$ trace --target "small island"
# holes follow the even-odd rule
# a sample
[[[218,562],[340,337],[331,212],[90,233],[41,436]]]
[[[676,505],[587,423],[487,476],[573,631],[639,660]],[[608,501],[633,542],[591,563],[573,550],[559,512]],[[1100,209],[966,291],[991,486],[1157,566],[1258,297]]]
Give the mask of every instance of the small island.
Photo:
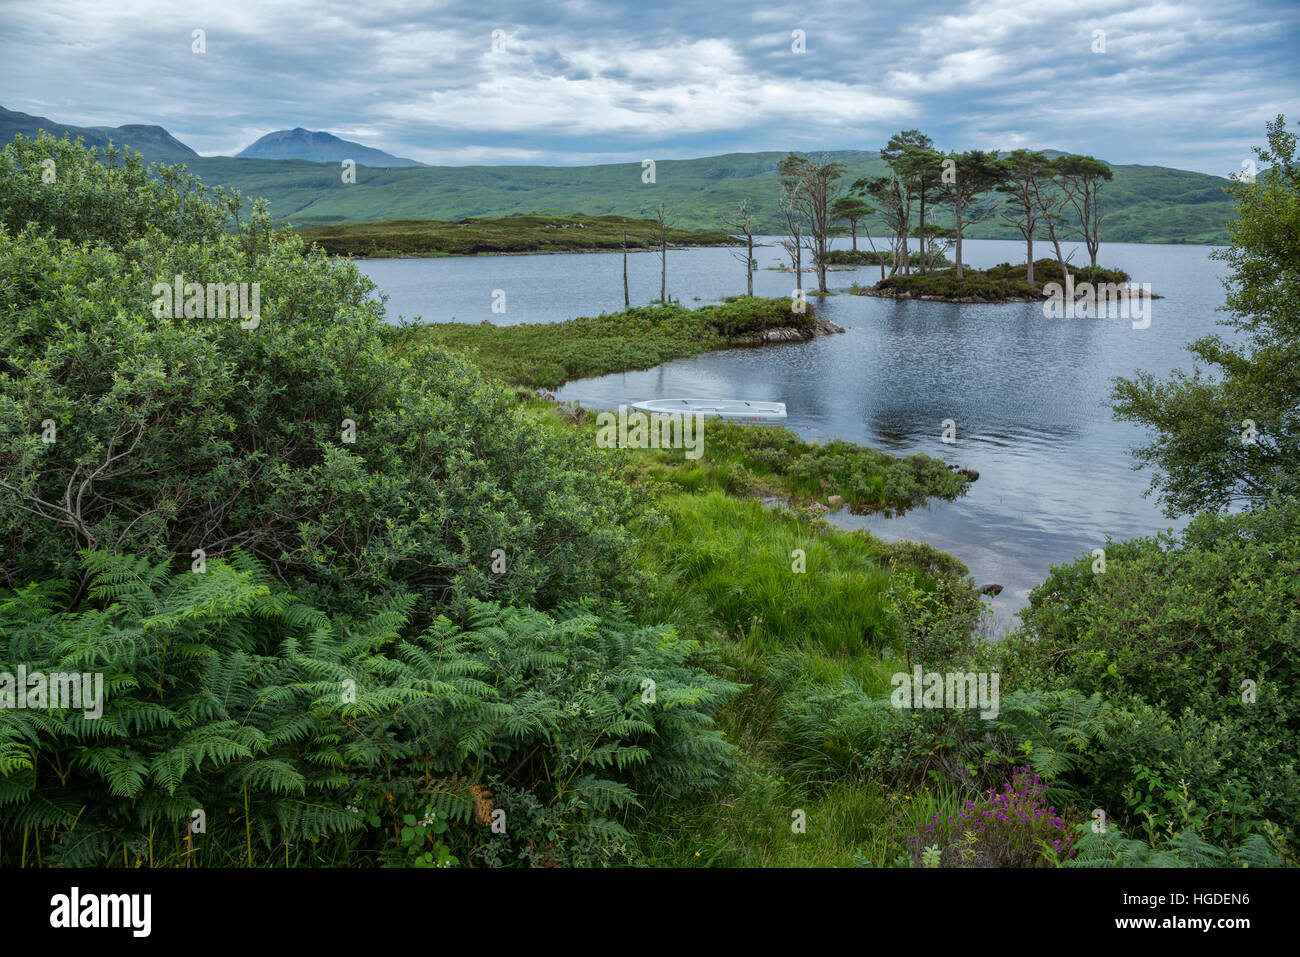
[[[884,298],[971,303],[1045,302],[1051,299],[1094,302],[1103,307],[1104,303],[1144,298],[1151,299],[1163,298],[1142,286],[1131,285],[1131,276],[1123,270],[1094,267],[1072,267],[1067,264],[1069,280],[1065,283],[1060,263],[1050,259],[1040,259],[1033,263],[1032,282],[1027,265],[1005,263],[983,270],[967,268],[959,277],[953,268],[932,269],[926,272],[898,273],[884,278],[870,286],[852,285],[849,290],[852,294]]]

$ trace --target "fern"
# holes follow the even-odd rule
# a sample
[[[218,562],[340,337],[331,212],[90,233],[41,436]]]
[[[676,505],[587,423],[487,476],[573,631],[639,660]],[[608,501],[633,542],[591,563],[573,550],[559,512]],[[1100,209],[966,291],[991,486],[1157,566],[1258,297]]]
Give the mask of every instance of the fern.
[[[0,713],[0,863],[16,863],[17,835],[30,830],[44,862],[79,866],[133,866],[137,863],[281,864],[289,852],[376,863],[397,861],[401,818],[432,813],[453,828],[440,838],[483,860],[613,863],[627,835],[622,820],[640,808],[642,794],[706,789],[728,781],[733,751],[712,726],[712,715],[739,687],[698,668],[699,646],[665,628],[636,628],[620,606],[603,615],[590,603],[571,604],[555,614],[470,601],[465,626],[442,617],[418,634],[406,624],[415,599],[404,595],[366,604],[366,614],[331,618],[290,594],[248,555],[208,561],[204,574],[175,573],[127,555],[86,554],[88,585],[79,607],[61,611],[67,583],[49,582],[0,593],[0,661],[25,663],[29,670],[101,672],[106,690],[103,717],[92,721],[78,711],[16,710]],[[488,829],[498,789],[521,815],[502,836]],[[654,702],[641,699],[646,679],[658,689]],[[193,832],[196,811],[207,823]]]

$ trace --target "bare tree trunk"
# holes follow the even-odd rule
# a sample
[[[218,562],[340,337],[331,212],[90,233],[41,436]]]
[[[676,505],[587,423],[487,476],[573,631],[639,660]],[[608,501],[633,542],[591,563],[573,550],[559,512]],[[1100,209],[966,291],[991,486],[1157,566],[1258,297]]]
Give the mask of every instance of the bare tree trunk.
[[[667,304],[666,291],[666,218],[664,205],[660,204],[658,208],[658,217],[661,233],[661,290],[660,301]]]
[[[857,219],[851,219],[852,250],[855,255],[858,251],[857,244],[856,227]]]
[[[623,287],[625,303],[625,310],[630,308],[630,302],[628,282],[627,263],[627,254],[626,227],[624,227],[622,234],[623,268]]]
[[[745,258],[747,282],[747,295],[753,297],[753,281],[754,261],[753,252],[754,244],[752,218],[749,208],[748,200],[742,200],[733,219],[724,220],[724,224],[733,235],[738,234],[745,236],[746,246]],[[739,254],[732,252],[733,257],[740,259]]]
[[[919,240],[920,262],[920,273],[924,276],[927,272],[926,247],[926,221],[925,214],[926,206],[924,189],[922,189],[919,198],[919,217],[920,231]]]
[[[962,245],[963,219],[964,208],[960,205],[954,203],[955,211],[956,241],[955,242],[955,276],[960,281],[963,277]]]
[[[747,234],[747,252],[748,256],[747,265],[747,295],[753,298],[753,270],[754,266],[753,249],[753,240],[752,233]]]
[[[1092,192],[1090,205],[1085,195],[1085,209],[1091,206],[1090,228],[1084,230],[1092,268],[1096,269],[1100,242],[1100,232],[1101,212],[1095,187]]]
[[[1049,236],[1054,248],[1059,267],[1062,273],[1062,280],[1063,286],[1067,286],[1071,282],[1066,261],[1062,251],[1057,229],[1057,223],[1049,217],[1048,225]]]

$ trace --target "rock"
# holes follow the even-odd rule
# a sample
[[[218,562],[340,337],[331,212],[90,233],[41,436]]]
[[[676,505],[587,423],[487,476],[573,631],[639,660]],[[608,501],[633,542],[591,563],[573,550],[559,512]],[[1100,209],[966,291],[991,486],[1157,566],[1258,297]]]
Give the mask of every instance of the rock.
[[[994,583],[982,585],[978,590],[982,594],[993,596],[1000,594],[1003,589],[1002,585]]]
[[[815,513],[829,512],[830,510],[827,506],[815,501],[809,506],[809,510]]]
[[[980,473],[976,470],[949,465],[949,469],[957,474],[961,475],[969,481],[973,482],[979,479]]]
[[[835,507],[844,504],[844,498],[837,494],[829,496],[827,501],[829,506]]]

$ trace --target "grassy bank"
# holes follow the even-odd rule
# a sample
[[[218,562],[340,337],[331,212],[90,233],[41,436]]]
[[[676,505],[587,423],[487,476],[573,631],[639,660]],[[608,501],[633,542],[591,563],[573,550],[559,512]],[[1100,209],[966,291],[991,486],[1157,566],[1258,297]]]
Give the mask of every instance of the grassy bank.
[[[968,482],[967,476],[951,470],[940,460],[921,454],[901,458],[841,440],[812,445],[784,427],[752,425],[713,420],[707,422],[702,457],[687,461],[680,450],[664,449],[625,450],[629,460],[641,480],[659,483],[676,490],[700,493],[715,491],[742,498],[780,497],[797,506],[808,506],[815,510],[842,505],[855,513],[879,511],[896,514],[921,504],[928,496],[951,500],[962,494]]]
[[[429,257],[517,253],[545,253],[622,250],[625,231],[628,249],[659,248],[660,234],[657,221],[608,215],[584,217],[526,215],[495,218],[474,218],[455,221],[425,220],[386,220],[314,227],[297,230],[306,241],[320,246],[330,255],[346,255],[358,258]],[[700,232],[669,228],[666,238],[670,246],[730,245],[736,241],[727,233],[719,231]]]
[[[906,840],[929,814],[956,803],[955,789],[883,779],[857,772],[828,774],[797,730],[799,703],[812,694],[848,695],[859,701],[889,695],[890,675],[903,668],[889,584],[897,578],[934,585],[931,570],[907,563],[909,546],[890,546],[866,534],[838,530],[804,513],[739,501],[714,490],[703,494],[668,492],[656,500],[665,522],[646,536],[646,570],[659,585],[647,615],[705,636],[718,656],[718,671],[747,688],[717,715],[718,726],[739,752],[738,770],[729,788],[691,801],[655,799],[635,833],[635,852],[642,863],[667,866],[852,866],[864,858],[878,864],[891,862],[905,851]],[[807,832],[792,831],[792,815],[799,810],[807,815]],[[819,728],[819,745],[831,750],[836,732]],[[802,552],[802,566],[791,560]]]
[[[758,344],[774,338],[789,340],[809,339],[820,332],[843,331],[827,323],[818,323],[811,305],[801,314],[792,313],[789,299],[745,298],[692,310],[674,304],[634,308],[620,313],[574,319],[559,323],[500,326],[457,323],[424,324],[409,331],[417,340],[465,354],[487,374],[506,383],[553,389],[571,379],[648,368],[669,360],[712,350]]]

